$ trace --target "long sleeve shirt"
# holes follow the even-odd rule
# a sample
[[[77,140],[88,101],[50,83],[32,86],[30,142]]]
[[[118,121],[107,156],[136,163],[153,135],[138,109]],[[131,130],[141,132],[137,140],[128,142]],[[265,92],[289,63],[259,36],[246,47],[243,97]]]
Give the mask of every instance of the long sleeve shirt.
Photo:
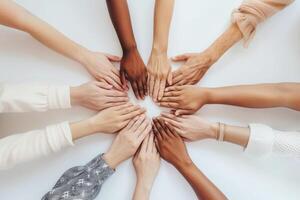
[[[46,128],[8,136],[0,139],[0,170],[9,168],[19,163],[35,159],[58,151],[73,144],[71,131],[68,122],[64,122],[59,124],[47,126]],[[10,85],[0,84],[0,113],[16,112],[43,111],[54,109],[63,109],[71,107],[70,100],[70,90],[68,86],[62,86],[58,87],[50,86],[24,85]]]
[[[51,191],[47,192],[42,198],[42,200],[71,200],[75,199],[86,200],[91,200],[96,198],[100,191],[103,184],[109,176],[110,177],[115,171],[109,167],[106,163],[102,157],[102,154],[96,157],[84,166],[77,166],[69,169],[59,178],[57,182],[54,186]]]
[[[245,152],[255,155],[269,155],[273,153],[281,155],[294,157],[299,158],[300,156],[300,132],[294,131],[281,131],[273,129],[271,127],[261,124],[250,124],[250,136],[247,147],[245,148]]]
[[[295,0],[244,0],[238,9],[235,9],[232,14],[232,23],[236,23],[240,30],[243,35],[244,41],[244,45],[247,46],[252,38],[254,37],[256,28],[257,25],[281,10],[293,2]]]

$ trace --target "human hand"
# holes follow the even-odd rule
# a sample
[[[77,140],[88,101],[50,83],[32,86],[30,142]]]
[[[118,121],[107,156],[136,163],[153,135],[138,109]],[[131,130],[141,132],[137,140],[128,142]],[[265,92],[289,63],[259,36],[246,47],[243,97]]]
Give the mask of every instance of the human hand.
[[[113,86],[105,82],[92,81],[87,83],[86,83],[79,86],[73,87],[70,88],[71,103],[73,105],[75,104],[80,105],[87,108],[100,111],[106,108],[107,108],[124,104],[129,100],[126,92],[113,89]]]
[[[160,156],[156,148],[154,140],[154,136],[152,132],[151,134],[147,135],[139,149],[136,153],[133,158],[133,164],[136,172],[137,178],[137,186],[142,184],[144,188],[151,189],[156,176],[157,176],[158,171],[160,166]]]
[[[207,50],[206,51],[199,53],[188,53],[176,56],[171,59],[176,62],[180,61],[184,61],[185,63],[178,69],[174,71],[172,76],[173,76],[172,84],[175,85],[189,85],[196,84],[204,75],[211,66],[212,65],[218,60],[217,56],[213,51]]]
[[[176,168],[183,165],[188,164],[192,162],[190,156],[189,156],[185,145],[182,139],[171,126],[167,126],[163,120],[161,119],[154,119],[153,122],[153,131],[155,136],[157,147],[161,157],[176,167]]]
[[[157,53],[153,50],[149,59],[147,67],[148,71],[148,81],[147,85],[149,94],[152,98],[154,102],[160,101],[163,96],[165,88],[167,84],[170,85],[172,84],[172,78],[171,67],[167,57],[167,53]]]
[[[172,126],[173,128],[176,132],[178,134],[184,139],[188,141],[193,141],[205,139],[216,139],[218,134],[218,124],[216,123],[212,123],[208,122],[197,116],[193,115],[186,115],[180,116],[178,117],[172,114],[166,113],[162,113],[161,117],[165,122],[167,126]]]
[[[129,103],[122,105],[108,108],[103,110],[88,120],[91,127],[94,133],[95,132],[114,133],[125,127],[134,117],[141,115],[145,113],[145,109],[140,108],[139,106],[135,106],[130,103]]]
[[[121,81],[123,85],[124,88],[127,84],[125,76],[127,77],[131,84],[134,93],[137,99],[144,99],[144,97],[147,93],[147,71],[144,63],[137,49],[132,49],[125,52],[122,58],[120,67]]]
[[[141,115],[136,117],[129,122],[125,128],[121,130],[113,142],[106,154],[105,152],[104,158],[107,163],[110,167],[115,168],[122,162],[126,160],[134,154],[137,150],[140,145],[143,141],[146,136],[150,133],[151,129],[151,123],[149,119],[146,119],[145,115]]]
[[[116,89],[121,91],[125,89],[127,89],[122,87],[122,86],[120,78],[120,74],[118,70],[111,62],[118,62],[122,59],[120,57],[108,54],[101,53],[97,52],[85,51],[82,55],[84,56],[81,60],[82,63],[91,75],[96,79],[100,81],[104,81],[111,85]]]
[[[204,105],[208,102],[208,89],[204,88],[200,88],[195,86],[189,85],[186,85],[182,86],[172,86],[165,89],[164,97],[163,97],[159,103],[159,105],[165,107],[169,107],[175,110],[174,112],[176,116],[186,114],[192,114],[196,112]]]

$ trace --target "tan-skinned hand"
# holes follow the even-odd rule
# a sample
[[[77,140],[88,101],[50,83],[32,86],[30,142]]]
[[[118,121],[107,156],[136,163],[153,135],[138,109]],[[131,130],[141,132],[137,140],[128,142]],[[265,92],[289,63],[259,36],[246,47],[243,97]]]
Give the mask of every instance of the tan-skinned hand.
[[[163,97],[159,103],[159,106],[172,108],[174,110],[175,115],[181,115],[192,114],[198,111],[202,106],[206,104],[208,97],[206,89],[190,85],[186,85],[182,86],[172,86],[165,89],[164,97]]]
[[[73,87],[70,88],[71,103],[73,105],[78,105],[94,110],[100,111],[106,108],[107,108],[124,104],[128,102],[129,100],[127,93],[123,91],[119,91],[115,89],[113,89],[113,86],[105,82],[92,81],[87,83],[86,83],[79,86]]]
[[[187,115],[179,116],[179,117],[172,114],[166,113],[162,113],[161,117],[165,122],[167,126],[173,127],[174,131],[184,139],[184,140],[189,141],[195,141],[205,139],[216,139],[218,132],[218,127],[217,123],[212,123],[208,122],[197,116],[193,115]]]
[[[171,67],[166,53],[155,53],[153,50],[149,59],[147,67],[148,71],[148,82],[147,84],[149,96],[151,96],[154,102],[156,102],[160,100],[163,96],[164,92],[166,86],[172,84],[172,76]]]

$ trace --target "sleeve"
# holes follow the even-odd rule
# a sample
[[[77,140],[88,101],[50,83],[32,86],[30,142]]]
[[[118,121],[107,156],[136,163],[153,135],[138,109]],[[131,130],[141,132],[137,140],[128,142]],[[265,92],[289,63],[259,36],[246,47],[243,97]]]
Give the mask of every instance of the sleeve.
[[[259,124],[250,124],[250,136],[248,144],[245,150],[245,152],[252,154],[261,155],[268,155],[272,153],[279,155],[286,156],[295,157],[300,158],[300,132],[292,132],[275,130],[265,125]]]
[[[71,199],[90,200],[95,199],[99,193],[103,184],[115,171],[109,167],[106,163],[102,157],[104,155],[102,154],[96,157],[84,166],[79,166],[68,169],[59,179],[52,189],[52,190],[47,193],[43,196],[42,200],[66,199]]]
[[[293,2],[295,0],[244,0],[238,9],[235,9],[232,14],[232,23],[236,23],[243,35],[244,39],[244,46],[247,47],[250,41],[254,36],[256,28],[257,25],[281,10]]]
[[[11,136],[6,137],[0,140],[0,170],[7,169],[12,167],[18,164],[23,162],[28,161],[42,157],[58,151],[68,146],[73,146],[71,130],[68,122],[64,122],[59,124],[48,126],[44,129],[32,131],[20,134],[16,134]]]
[[[0,87],[0,112],[4,113],[5,112],[14,112],[45,111],[53,109],[63,109],[71,107],[70,96],[70,90],[69,86],[49,86],[27,85],[20,84],[16,85],[8,85],[2,84]]]

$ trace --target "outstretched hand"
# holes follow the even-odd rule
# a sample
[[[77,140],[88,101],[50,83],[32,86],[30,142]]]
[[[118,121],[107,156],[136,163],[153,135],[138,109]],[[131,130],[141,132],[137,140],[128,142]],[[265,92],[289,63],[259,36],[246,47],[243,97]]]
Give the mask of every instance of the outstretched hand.
[[[128,88],[126,78],[130,81],[133,91],[137,99],[144,99],[145,95],[147,95],[147,71],[144,63],[137,49],[131,49],[131,50],[124,52],[124,54],[122,58],[120,68],[121,80],[123,87],[124,88]]]

